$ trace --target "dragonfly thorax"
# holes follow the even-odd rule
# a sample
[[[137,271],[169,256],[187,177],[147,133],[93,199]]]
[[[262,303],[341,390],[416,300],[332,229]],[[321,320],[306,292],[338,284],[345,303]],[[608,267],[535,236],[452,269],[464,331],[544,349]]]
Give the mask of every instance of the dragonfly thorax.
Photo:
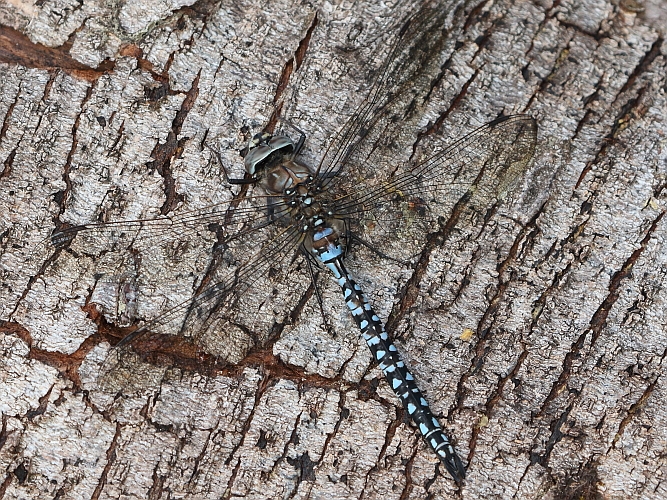
[[[298,224],[303,235],[302,243],[308,252],[324,262],[343,256],[346,245],[346,234],[344,221],[335,217],[330,213],[321,197],[321,190],[309,167],[295,161],[295,146],[288,136],[273,136],[265,132],[254,136],[248,146],[248,152],[244,160],[246,171],[257,178],[259,184],[269,195],[282,197],[283,201],[290,209],[290,218]]]
[[[269,167],[264,168],[260,173],[259,185],[270,195],[283,195],[288,189],[293,189],[302,184],[308,184],[312,181],[313,177],[309,168],[290,159],[281,161]]]

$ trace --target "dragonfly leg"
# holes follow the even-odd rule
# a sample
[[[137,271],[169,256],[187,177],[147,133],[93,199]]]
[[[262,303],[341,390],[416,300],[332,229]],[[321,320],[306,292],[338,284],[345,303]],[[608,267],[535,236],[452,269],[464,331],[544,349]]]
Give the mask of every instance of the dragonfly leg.
[[[230,177],[219,152],[208,144],[204,145],[215,155],[218,162],[222,170],[225,181],[229,184],[234,185],[255,184],[258,180],[253,176],[249,176],[248,174],[243,178],[234,178]]]
[[[313,264],[314,264],[314,258],[312,254],[302,247],[301,251],[305,258],[312,284],[313,285],[324,326],[327,331],[332,338],[336,337],[335,329],[331,326],[324,311],[323,300],[319,286],[317,282],[320,274],[315,272]]]

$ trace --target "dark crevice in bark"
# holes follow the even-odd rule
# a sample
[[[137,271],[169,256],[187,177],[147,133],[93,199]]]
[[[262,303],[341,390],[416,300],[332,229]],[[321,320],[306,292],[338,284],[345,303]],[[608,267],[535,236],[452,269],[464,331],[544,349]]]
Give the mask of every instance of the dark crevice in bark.
[[[264,377],[259,380],[255,394],[253,406],[250,413],[245,421],[241,430],[238,434],[240,437],[237,443],[231,449],[227,458],[224,462],[224,466],[229,466],[235,458],[235,455],[244,443],[249,429],[253,421],[255,413],[262,398],[269,386],[268,377]],[[236,458],[236,463],[227,482],[226,494],[222,496],[222,499],[227,500],[232,497],[233,487],[241,466],[242,458]]]
[[[150,74],[155,81],[155,85],[147,86],[144,90],[144,96],[147,101],[158,101],[166,95],[176,95],[181,92],[171,90],[168,71],[173,60],[174,54],[170,53],[168,58],[161,73],[157,72],[152,62],[145,58],[143,49],[137,45],[133,44],[122,45],[117,55],[124,57],[133,57],[137,62],[137,67],[142,70]]]
[[[3,411],[2,418],[2,425],[0,429],[0,451],[1,451],[5,444],[10,434],[11,434],[15,431],[9,432],[7,430],[7,422],[9,417]]]
[[[67,49],[63,47],[53,48],[32,42],[26,35],[12,28],[0,25],[0,61],[12,65],[19,65],[29,68],[62,71],[74,77],[94,82],[102,75],[112,72],[115,64],[110,61],[105,61],[96,68],[92,68],[79,62],[70,56]]]
[[[13,164],[17,149],[13,148],[3,163],[3,168],[0,172],[0,179],[8,177],[11,173]]]
[[[0,499],[4,499],[5,494],[10,485],[11,485],[14,475],[10,473],[7,473],[4,479],[0,485]]]
[[[618,92],[617,96],[621,95],[629,89],[639,77],[641,75],[649,70],[649,68],[657,56],[661,54],[661,48],[664,41],[663,37],[659,37],[653,44],[647,53],[642,58],[629,76],[625,83]]]
[[[311,24],[306,33],[304,37],[300,42],[298,46],[294,56],[295,62],[295,67],[297,70],[301,67],[309,46],[313,31],[317,26],[319,21],[316,13]]]
[[[493,296],[489,298],[487,307],[477,325],[477,343],[473,349],[474,353],[467,370],[460,376],[457,386],[454,406],[459,413],[463,408],[464,399],[466,395],[465,385],[469,378],[482,368],[488,349],[489,345],[493,338],[495,314],[510,285],[516,279],[509,270],[512,263],[516,261],[520,247],[526,235],[535,234],[532,229],[536,227],[537,221],[543,211],[543,206],[522,229],[515,238],[506,257],[498,266],[498,282]],[[496,401],[500,399],[503,387],[508,378],[499,380],[496,397],[491,397],[490,401]],[[489,418],[494,404],[487,403],[487,415]],[[474,453],[474,446],[470,446],[470,454]],[[472,439],[476,438],[474,431]]]
[[[159,500],[163,498],[164,488],[165,481],[167,476],[158,474],[158,470],[161,468],[161,464],[157,462],[154,467],[151,475],[152,483],[149,489],[147,490],[146,495],[147,500]]]
[[[331,442],[338,433],[341,425],[343,421],[349,417],[350,411],[345,405],[346,403],[346,395],[347,395],[345,391],[340,391],[339,394],[338,409],[339,419],[337,420],[331,433],[326,435],[322,448],[321,453],[323,458],[327,453],[327,451]],[[336,467],[338,459],[334,458],[334,467]]]
[[[608,288],[608,294],[603,301],[591,320],[590,325],[592,336],[591,348],[595,344],[605,326],[609,312],[619,297],[622,283],[630,276],[632,269],[641,256],[661,220],[666,213],[662,211],[653,222],[646,233],[639,246],[624,263],[620,270],[613,275]]]
[[[482,249],[478,246],[473,252],[469,261],[462,273],[462,276],[459,285],[453,293],[453,298],[450,303],[446,304],[445,309],[447,310],[457,303],[462,296],[467,287],[470,285],[472,275],[473,275],[476,263],[477,263],[482,255]]]
[[[453,62],[453,58],[463,44],[463,42],[456,42],[453,46],[451,51],[446,61],[441,65],[439,73],[434,78],[430,85],[427,93],[424,97],[423,101],[427,103],[430,99],[434,90],[438,88],[446,79]],[[462,5],[457,7],[456,11],[452,17],[452,25],[450,29],[443,29],[444,34],[443,38],[445,41],[454,39],[461,34],[462,28],[461,28],[463,12],[464,7]]]
[[[117,456],[116,452],[121,433],[122,428],[121,424],[117,423],[115,433],[106,452],[106,462],[95,488],[91,496],[91,500],[96,500],[100,498],[106,484],[109,473],[115,463]]]
[[[456,96],[452,99],[448,108],[438,116],[438,118],[423,132],[418,134],[417,139],[413,148],[413,155],[417,145],[421,140],[423,136],[427,136],[436,133],[442,126],[452,111],[454,111],[463,100],[467,94],[469,87],[476,79],[480,71],[476,69],[472,76],[465,82]]]
[[[570,52],[570,46],[574,37],[570,36],[563,39],[559,45],[560,51],[547,75],[540,78],[540,82],[536,89],[531,96],[526,105],[526,108],[529,109],[537,99],[540,94],[544,94],[556,78],[560,70],[568,59],[568,56]]]
[[[557,419],[553,420],[550,426],[551,434],[548,439],[543,453],[539,454],[535,452],[530,452],[530,464],[532,465],[539,464],[546,468],[548,468],[549,459],[552,452],[558,442],[560,442],[564,435],[561,430],[574,406],[570,405],[561,412]]]
[[[570,272],[572,264],[568,263],[563,269],[555,272],[551,283],[545,288],[536,301],[533,302],[532,307],[532,316],[533,318],[530,325],[527,336],[530,337],[535,329],[549,298],[553,296],[557,292],[564,277],[568,275]]]
[[[29,348],[28,357],[41,362],[56,369],[66,379],[71,381],[79,390],[82,386],[78,371],[81,364],[90,351],[104,338],[108,338],[108,333],[112,332],[110,337],[122,338],[126,333],[117,333],[117,330],[124,331],[107,324],[102,315],[98,313],[94,305],[89,304],[89,296],[82,309],[98,326],[98,334],[86,338],[73,353],[69,354],[33,347],[32,339],[28,331],[17,323],[9,322],[0,323],[0,328],[15,334],[24,340]],[[38,274],[41,275],[49,264],[57,259],[58,251],[46,260]],[[24,298],[36,278],[35,276],[26,288],[12,315],[16,312],[18,305]]]
[[[194,458],[193,463],[192,472],[187,480],[188,485],[193,484],[195,480],[199,478],[200,467],[202,462],[207,456],[209,452],[209,447],[212,441],[215,434],[212,429],[209,429],[205,442],[198,454]]]
[[[506,376],[499,377],[497,384],[490,396],[486,399],[484,416],[490,419],[493,411],[497,403],[502,399],[504,389],[508,381],[512,380],[517,376],[529,354],[527,347],[523,344],[523,348],[517,359],[513,368]],[[482,429],[480,425],[473,426],[469,445],[469,453],[467,459],[468,463],[472,463],[475,455],[477,442]]]
[[[458,222],[460,217],[467,207],[468,200],[468,196],[464,195],[454,206],[446,223],[442,225],[440,230],[427,236],[426,242],[414,268],[411,276],[403,287],[397,293],[398,298],[397,302],[393,307],[386,323],[386,330],[391,335],[400,321],[414,304],[419,294],[419,286],[428,266],[430,260],[430,256],[437,247],[443,245],[446,240]]]
[[[58,370],[61,375],[68,380],[72,381],[75,387],[81,388],[82,384],[78,374],[78,370],[85,357],[99,342],[98,338],[93,336],[85,340],[73,354],[67,354],[55,351],[48,351],[43,349],[32,347],[30,350],[29,358],[39,361]]]
[[[575,185],[575,189],[578,189],[590,171],[604,158],[608,156],[609,149],[616,142],[615,140],[622,131],[629,127],[633,119],[638,115],[643,115],[645,110],[640,102],[647,88],[645,87],[639,90],[636,97],[628,100],[621,108],[614,121],[609,132],[600,142],[600,146],[593,158],[586,163]]]
[[[608,36],[608,34],[600,31],[595,32],[591,32],[584,29],[578,25],[572,22],[559,19],[559,22],[563,27],[571,29],[576,32],[593,39],[597,42]]]
[[[177,138],[180,134],[184,121],[192,108],[198,96],[199,90],[198,86],[201,72],[201,70],[195,78],[181,105],[181,107],[174,118],[170,132],[168,134],[164,144],[157,143],[151,153],[153,160],[147,164],[148,168],[156,170],[164,179],[164,183],[165,201],[160,211],[163,215],[172,211],[179,203],[183,201],[183,196],[176,192],[176,184],[172,170],[173,167],[172,162],[176,159],[180,158],[186,143],[190,137]]]
[[[219,0],[198,0],[190,5],[181,7],[173,12],[174,17],[180,17],[187,16],[191,18],[205,21],[220,8],[220,4]]]
[[[573,141],[579,138],[579,134],[586,125],[596,117],[599,112],[596,105],[600,100],[600,90],[604,91],[604,80],[601,76],[595,84],[594,91],[582,99],[584,114],[578,121],[575,130],[569,141]]]
[[[4,140],[12,118],[15,107],[21,95],[21,86],[19,85],[16,95],[8,107],[4,117],[2,126],[0,129],[0,141]]]
[[[31,409],[27,411],[26,416],[31,423],[36,417],[43,415],[46,411],[48,404],[53,388],[52,385],[45,394],[38,399],[39,404],[37,408]]]
[[[289,461],[289,451],[290,445],[298,445],[299,441],[299,429],[303,412],[300,412],[297,416],[292,427],[292,431],[289,438],[285,442],[280,456],[275,461],[271,469],[270,474],[280,473],[279,468],[280,464],[286,461],[292,465]],[[255,446],[262,450],[265,449],[268,443],[265,432],[261,429],[260,434],[260,438]],[[316,466],[320,461],[312,462],[312,467]],[[300,395],[301,397],[301,388],[299,388]]]
[[[61,76],[61,72],[54,71],[49,73],[49,78],[44,87],[43,94],[41,100],[41,109],[46,110],[55,108],[52,105],[50,108],[48,101],[53,85],[58,77]],[[36,131],[40,129],[43,118],[44,118],[45,112],[38,113],[38,118],[37,122],[33,128]]]
[[[492,0],[481,0],[476,6],[472,8],[464,23],[463,28],[464,32],[468,30],[473,24],[479,24],[488,14],[487,12],[483,12],[484,7]]]
[[[646,404],[648,400],[653,393],[660,378],[659,374],[646,388],[637,401],[631,405],[627,412],[627,414],[620,422],[612,443],[612,447],[615,448],[618,441],[622,436],[628,424],[639,414]]]
[[[60,216],[64,213],[70,193],[72,189],[72,183],[69,175],[74,155],[77,151],[78,141],[77,135],[81,117],[84,112],[86,105],[93,93],[93,86],[89,86],[83,99],[80,106],[80,110],[77,115],[71,130],[71,135],[72,141],[63,170],[62,178],[66,186],[64,191],[61,191],[56,195],[59,206],[59,211],[53,220],[56,230],[62,229],[63,225],[60,221]]]
[[[401,419],[395,417],[390,423],[385,434],[385,438],[381,449],[378,455],[378,459],[376,465],[369,469],[369,475],[374,472],[379,472],[379,465],[383,458],[386,460],[386,454],[388,449],[396,434],[397,429],[399,428],[402,423]]]
[[[405,470],[404,474],[405,478],[405,483],[400,495],[399,500],[406,500],[410,499],[414,488],[412,484],[412,471],[416,457],[418,453],[419,447],[418,442],[412,451],[411,455],[405,464]],[[400,410],[399,413],[406,415],[404,411]]]
[[[582,357],[581,352],[589,333],[591,334],[590,349],[592,349],[606,324],[608,315],[620,294],[622,283],[629,277],[634,265],[641,256],[661,220],[666,212],[662,212],[653,222],[647,231],[639,246],[624,263],[620,270],[615,273],[609,283],[607,295],[591,318],[589,326],[577,339],[570,348],[563,361],[560,375],[542,404],[537,416],[545,414],[548,405],[562,392],[569,380],[572,373],[575,362]]]
[[[315,15],[312,22],[303,38],[300,42],[293,56],[286,62],[278,81],[273,100],[275,106],[274,110],[265,127],[266,132],[273,133],[282,109],[282,100],[283,94],[289,83],[293,71],[299,69],[307,52],[313,32],[318,24],[318,17]]]

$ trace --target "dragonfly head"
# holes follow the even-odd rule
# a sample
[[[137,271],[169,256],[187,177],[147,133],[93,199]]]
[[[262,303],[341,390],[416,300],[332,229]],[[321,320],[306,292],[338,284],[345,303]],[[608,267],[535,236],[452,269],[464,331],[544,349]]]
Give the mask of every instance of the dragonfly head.
[[[258,170],[267,168],[281,161],[287,156],[291,156],[294,151],[294,145],[291,139],[286,136],[274,136],[268,133],[264,132],[255,135],[250,141],[248,145],[248,152],[244,159],[245,170],[250,174],[254,176]]]

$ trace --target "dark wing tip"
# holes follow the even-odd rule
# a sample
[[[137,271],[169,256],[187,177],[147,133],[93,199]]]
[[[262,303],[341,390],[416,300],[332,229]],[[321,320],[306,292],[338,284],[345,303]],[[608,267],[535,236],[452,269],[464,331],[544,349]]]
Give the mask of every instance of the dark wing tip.
[[[531,115],[525,114],[519,114],[507,115],[501,114],[487,124],[488,128],[493,128],[498,125],[506,121],[510,120],[524,122],[532,128],[537,128],[537,124],[535,119]]]

